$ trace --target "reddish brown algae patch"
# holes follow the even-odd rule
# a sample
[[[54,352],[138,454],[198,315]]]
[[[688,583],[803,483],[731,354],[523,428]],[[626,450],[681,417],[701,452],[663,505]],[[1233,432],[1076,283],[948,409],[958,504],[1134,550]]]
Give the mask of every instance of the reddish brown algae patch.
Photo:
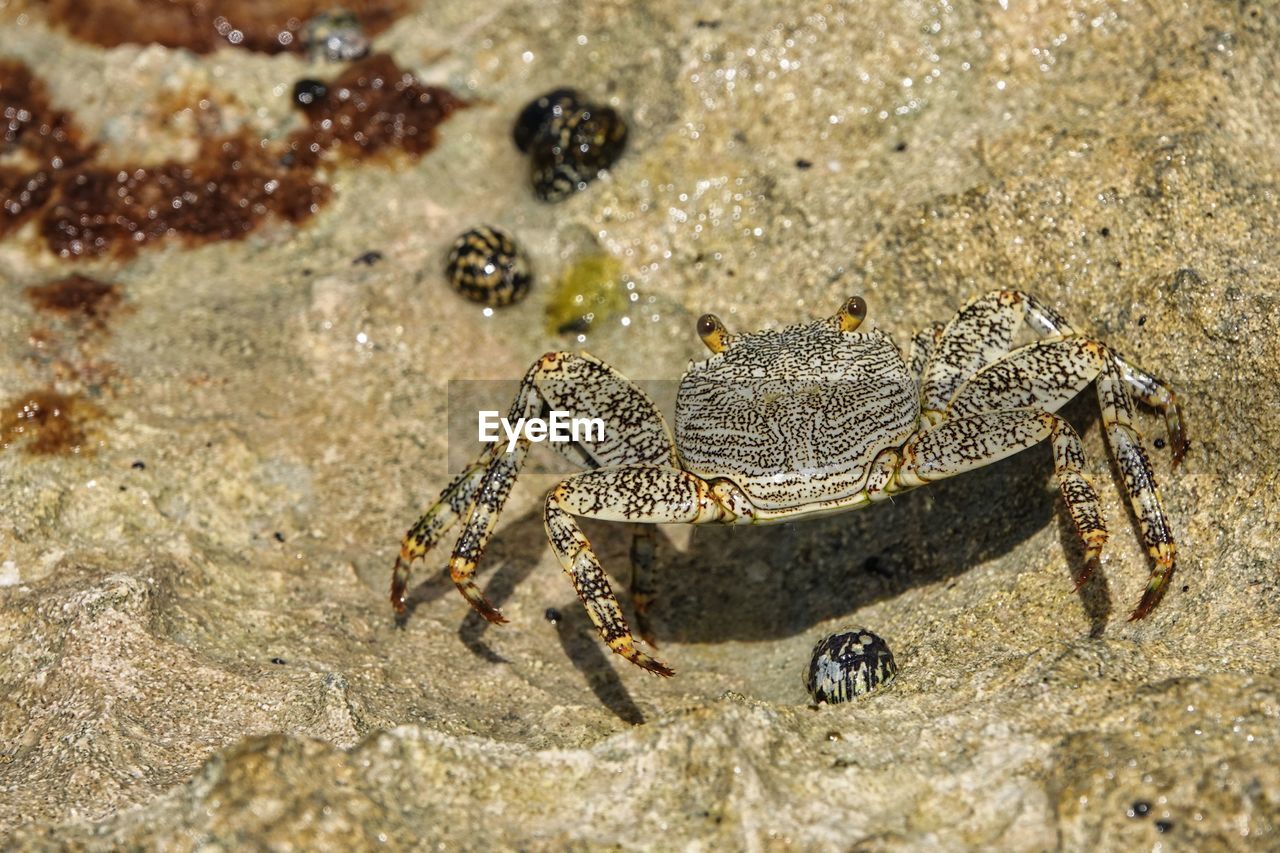
[[[187,0],[31,0],[31,7],[42,8],[50,21],[64,28],[79,40],[111,48],[125,43],[156,44],[206,53],[227,45],[269,53],[301,49],[299,34],[307,19],[338,6],[356,15],[364,31],[371,36],[383,31],[407,11],[407,0]]]
[[[438,126],[467,103],[445,89],[422,84],[410,73],[402,69],[387,54],[377,54],[355,63],[327,85],[327,93],[303,109],[311,125],[290,135],[289,146],[300,164],[314,165],[325,151],[330,151],[354,160],[366,160],[389,151],[401,151],[413,157],[420,157],[436,145]]]
[[[0,239],[45,207],[54,189],[60,173],[81,163],[92,155],[92,148],[85,145],[69,114],[52,107],[43,83],[21,62],[0,59],[0,129],[3,145],[0,149]]]
[[[149,166],[90,163],[93,151],[80,144],[67,116],[51,109],[45,100],[25,95],[44,92],[37,81],[22,65],[9,63],[0,69],[22,85],[5,86],[6,76],[0,78],[0,107],[17,115],[47,115],[42,124],[61,142],[53,155],[34,144],[27,145],[33,157],[57,164],[33,172],[0,173],[0,199],[6,218],[0,236],[39,212],[38,231],[48,249],[66,258],[105,255],[131,256],[144,244],[173,236],[192,243],[243,238],[271,215],[297,224],[316,212],[329,197],[331,189],[316,177],[320,160],[363,161],[395,150],[417,158],[436,145],[438,125],[467,103],[445,89],[422,84],[387,55],[373,55],[350,66],[326,87],[327,93],[305,108],[308,124],[278,143],[241,135],[209,140],[193,162],[170,161]],[[21,144],[34,120],[28,118],[13,126],[13,138]]]
[[[36,310],[61,317],[74,322],[79,321],[96,328],[103,328],[110,317],[120,306],[122,299],[122,291],[119,285],[76,274],[44,284],[27,287],[24,292],[29,301]]]
[[[329,195],[327,186],[314,182],[309,171],[286,169],[249,140],[230,138],[209,143],[201,157],[192,163],[168,162],[154,166],[99,167],[83,169],[63,181],[57,197],[40,221],[40,233],[49,249],[66,258],[113,253],[124,256],[133,255],[142,244],[171,236],[194,242],[235,239],[252,232],[270,213],[296,223],[316,212]]]
[[[24,393],[6,404],[0,412],[0,449],[8,449],[19,442],[25,453],[42,456],[87,454],[93,452],[90,436],[90,424],[103,418],[105,413],[100,407],[79,395],[67,395],[52,389],[43,389]]]

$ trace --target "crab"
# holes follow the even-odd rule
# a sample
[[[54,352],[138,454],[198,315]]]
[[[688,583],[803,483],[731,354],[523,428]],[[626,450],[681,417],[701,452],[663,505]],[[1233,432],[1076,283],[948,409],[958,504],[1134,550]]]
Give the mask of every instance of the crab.
[[[1104,343],[1076,332],[1057,312],[1027,293],[1002,289],[973,299],[945,324],[937,323],[914,335],[907,360],[884,330],[863,327],[868,307],[863,297],[850,297],[835,315],[786,328],[733,334],[711,313],[699,318],[697,330],[711,355],[690,365],[677,391],[674,438],[651,399],[614,369],[587,353],[548,352],[529,368],[511,409],[510,422],[556,410],[605,419],[604,440],[551,445],[587,471],[567,476],[545,495],[544,520],[549,542],[603,641],[620,656],[652,673],[669,677],[673,670],[639,648],[609,581],[574,516],[640,524],[631,549],[633,602],[642,639],[655,648],[646,617],[652,600],[653,524],[771,524],[868,507],[925,484],[974,470],[1049,439],[1062,499],[1084,549],[1076,587],[1088,581],[1107,537],[1097,491],[1087,476],[1080,436],[1056,411],[1094,382],[1101,410],[1103,430],[1152,564],[1147,585],[1129,619],[1143,619],[1157,606],[1175,570],[1175,541],[1142,439],[1134,425],[1134,398],[1164,415],[1174,466],[1180,462],[1188,446],[1178,402],[1172,389]],[[531,445],[524,434],[510,451],[502,441],[490,446],[455,478],[405,535],[392,571],[391,602],[402,617],[411,564],[424,556],[459,519],[465,521],[449,562],[450,577],[473,608],[494,624],[506,621],[475,584],[473,575]],[[1034,340],[1015,347],[1015,336],[1024,323]]]

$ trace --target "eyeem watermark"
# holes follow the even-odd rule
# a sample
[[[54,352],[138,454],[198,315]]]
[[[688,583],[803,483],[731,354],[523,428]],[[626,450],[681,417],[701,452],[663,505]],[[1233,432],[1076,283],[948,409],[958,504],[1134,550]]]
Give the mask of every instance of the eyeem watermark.
[[[496,410],[483,410],[478,412],[478,437],[481,442],[492,443],[500,441],[499,427],[506,438],[508,453],[512,453],[522,435],[531,442],[548,441],[558,443],[598,442],[604,440],[605,422],[600,418],[573,417],[570,412],[551,410],[548,418],[518,418],[514,424]]]

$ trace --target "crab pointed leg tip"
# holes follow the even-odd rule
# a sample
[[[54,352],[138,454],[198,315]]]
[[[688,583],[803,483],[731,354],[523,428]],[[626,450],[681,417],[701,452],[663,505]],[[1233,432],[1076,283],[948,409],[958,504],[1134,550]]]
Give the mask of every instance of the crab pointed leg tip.
[[[490,604],[486,601],[480,602],[473,602],[473,608],[485,619],[492,624],[499,625],[509,622],[504,615],[495,607]]]
[[[1138,604],[1130,615],[1128,621],[1133,622],[1142,620],[1148,616],[1162,598],[1163,588],[1148,588],[1145,592]]]
[[[1077,575],[1074,584],[1074,591],[1078,592],[1092,577],[1095,567],[1095,561],[1089,561],[1080,571]]]
[[[659,676],[669,678],[675,675],[674,670],[662,663],[656,660],[651,659],[642,665],[647,671]]]

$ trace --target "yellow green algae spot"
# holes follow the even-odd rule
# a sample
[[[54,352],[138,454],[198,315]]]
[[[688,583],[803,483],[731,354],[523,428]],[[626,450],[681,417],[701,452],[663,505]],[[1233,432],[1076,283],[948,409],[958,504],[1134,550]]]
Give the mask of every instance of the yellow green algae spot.
[[[567,268],[554,285],[546,309],[546,324],[550,333],[584,332],[593,324],[623,311],[628,304],[627,291],[623,280],[621,261],[605,252],[594,252],[580,257]]]

